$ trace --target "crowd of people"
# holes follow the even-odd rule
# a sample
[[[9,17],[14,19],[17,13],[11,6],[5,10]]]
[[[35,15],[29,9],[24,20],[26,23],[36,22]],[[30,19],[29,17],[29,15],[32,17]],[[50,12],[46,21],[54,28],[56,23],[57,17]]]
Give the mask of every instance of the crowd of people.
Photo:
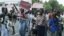
[[[8,9],[6,8],[7,5],[5,5],[5,7],[2,7],[2,14],[0,15],[0,20],[2,20],[2,21],[0,21],[0,36],[9,36],[9,30],[10,28],[9,27],[11,27],[13,31],[12,31],[13,32],[12,35],[14,35],[15,34],[15,24],[17,19],[18,20],[20,24],[19,34],[20,34],[20,36],[26,36],[26,32],[28,32],[28,36],[48,36],[47,33],[49,30],[50,36],[62,36],[62,31],[63,31],[63,25],[61,24],[61,22],[62,21],[60,17],[60,13],[59,12],[49,12],[49,13],[44,13],[44,11],[37,11],[37,13],[35,14],[32,13],[32,10],[29,10],[26,13],[25,10],[23,9],[22,8],[20,9],[20,13],[18,11],[14,11],[17,10],[15,5],[13,4],[12,10],[10,10],[10,13],[8,13]],[[18,13],[20,14],[18,15]],[[46,15],[48,15],[46,16]],[[48,16],[48,17],[47,17]],[[19,17],[19,18],[18,18]],[[3,19],[3,20],[2,19]]]

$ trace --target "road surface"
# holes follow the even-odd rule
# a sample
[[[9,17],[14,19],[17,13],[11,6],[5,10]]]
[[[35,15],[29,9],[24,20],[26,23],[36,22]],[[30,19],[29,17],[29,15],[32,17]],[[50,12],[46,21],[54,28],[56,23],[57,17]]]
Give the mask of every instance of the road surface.
[[[8,35],[11,36],[20,36],[19,31],[19,29],[20,25],[18,24],[20,24],[18,20],[15,25],[15,30],[16,34],[14,35]],[[47,36],[50,36],[49,32],[47,32]],[[64,36],[64,30],[62,33],[62,36]],[[27,32],[26,35],[27,36],[28,36]]]

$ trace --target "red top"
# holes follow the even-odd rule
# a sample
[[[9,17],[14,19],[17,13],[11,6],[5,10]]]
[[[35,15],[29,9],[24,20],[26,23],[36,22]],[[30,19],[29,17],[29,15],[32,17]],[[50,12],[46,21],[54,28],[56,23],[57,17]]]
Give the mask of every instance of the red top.
[[[24,18],[25,18],[25,14],[21,14],[21,17]]]

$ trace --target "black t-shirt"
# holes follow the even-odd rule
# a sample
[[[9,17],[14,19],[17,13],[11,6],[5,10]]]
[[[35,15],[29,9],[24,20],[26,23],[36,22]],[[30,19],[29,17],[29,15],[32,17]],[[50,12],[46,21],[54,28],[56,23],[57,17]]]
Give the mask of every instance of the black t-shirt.
[[[2,12],[3,14],[7,14],[8,10],[7,8],[3,7],[2,8]]]

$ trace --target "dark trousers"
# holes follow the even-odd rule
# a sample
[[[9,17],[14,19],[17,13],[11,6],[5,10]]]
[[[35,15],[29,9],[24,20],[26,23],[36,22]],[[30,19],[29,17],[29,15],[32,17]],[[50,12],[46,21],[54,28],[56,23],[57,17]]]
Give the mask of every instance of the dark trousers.
[[[59,32],[59,36],[62,36],[62,32]]]
[[[58,33],[59,36],[62,36],[62,30],[59,30]]]
[[[14,26],[12,26],[13,32],[13,34],[15,34],[15,30]]]
[[[45,36],[45,26],[39,26],[38,24],[37,29],[37,35],[40,36]]]

